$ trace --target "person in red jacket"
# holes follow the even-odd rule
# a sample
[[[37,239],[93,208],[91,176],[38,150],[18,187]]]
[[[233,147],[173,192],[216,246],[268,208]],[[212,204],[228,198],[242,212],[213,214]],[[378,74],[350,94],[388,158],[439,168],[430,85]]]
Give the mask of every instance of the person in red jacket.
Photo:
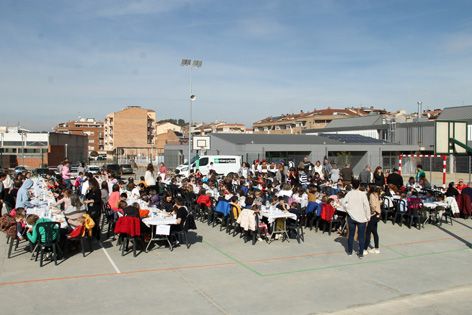
[[[211,197],[211,193],[212,192],[203,190],[202,192],[197,199],[196,203],[201,206],[206,206],[204,207],[210,208],[212,204]]]

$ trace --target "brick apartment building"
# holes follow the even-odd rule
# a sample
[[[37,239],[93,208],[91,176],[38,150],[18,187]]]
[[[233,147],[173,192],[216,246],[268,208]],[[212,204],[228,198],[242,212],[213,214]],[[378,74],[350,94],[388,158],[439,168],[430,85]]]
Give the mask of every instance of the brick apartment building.
[[[310,112],[302,112],[295,114],[287,114],[274,117],[268,117],[253,123],[254,134],[301,134],[303,130],[310,129],[318,129],[325,128],[332,120],[354,117],[362,117],[373,113],[384,114],[388,112],[384,109],[376,109],[372,107],[367,108],[363,107],[357,108],[352,107],[350,108],[337,109],[329,107],[325,109],[316,109]]]
[[[88,135],[88,148],[89,152],[95,151],[99,153],[104,153],[104,125],[103,121],[98,121],[92,118],[82,118],[78,120],[59,123],[54,129],[55,132],[62,133],[78,135]]]
[[[108,114],[105,119],[104,124],[104,148],[108,155],[112,155],[117,154],[121,156],[134,157],[144,156],[153,158],[157,154],[155,144],[155,136],[156,114],[155,110],[146,109],[139,106],[128,106],[120,111]]]

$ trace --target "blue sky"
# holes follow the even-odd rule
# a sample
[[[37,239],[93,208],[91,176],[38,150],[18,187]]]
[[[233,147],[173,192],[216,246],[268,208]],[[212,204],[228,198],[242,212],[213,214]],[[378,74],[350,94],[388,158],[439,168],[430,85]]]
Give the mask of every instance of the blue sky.
[[[82,116],[100,118],[127,105],[139,105],[156,110],[159,119],[171,117],[189,119],[188,72],[180,66],[181,58],[203,59],[203,67],[193,72],[194,93],[199,97],[194,105],[194,116],[197,121],[223,120],[249,124],[266,116],[324,107],[367,106],[415,111],[417,100],[422,100],[425,108],[438,108],[472,103],[472,1],[400,0],[292,1],[158,0],[125,1],[121,0],[43,1],[0,0],[0,125],[20,123],[32,129],[48,130],[57,122]]]

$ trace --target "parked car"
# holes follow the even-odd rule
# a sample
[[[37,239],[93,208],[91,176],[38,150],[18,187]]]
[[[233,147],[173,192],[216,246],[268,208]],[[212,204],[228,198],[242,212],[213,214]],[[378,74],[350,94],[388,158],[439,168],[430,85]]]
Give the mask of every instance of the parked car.
[[[121,166],[120,164],[121,172],[122,175],[127,174],[134,174],[134,172],[132,166],[129,164],[122,164]]]
[[[76,178],[78,175],[78,169],[80,165],[78,164],[74,164],[70,166],[70,170],[71,178]]]
[[[19,174],[25,171],[27,171],[27,169],[23,166],[16,166],[14,170],[15,174]]]
[[[38,168],[34,170],[33,171],[33,175],[41,177],[44,177],[51,172],[50,171],[48,168]]]
[[[87,165],[86,171],[94,175],[102,173],[101,172],[101,168],[98,166],[93,165],[89,165],[88,167]]]
[[[116,164],[108,164],[105,166],[105,170],[110,173],[117,178],[121,176],[121,170],[120,165]]]

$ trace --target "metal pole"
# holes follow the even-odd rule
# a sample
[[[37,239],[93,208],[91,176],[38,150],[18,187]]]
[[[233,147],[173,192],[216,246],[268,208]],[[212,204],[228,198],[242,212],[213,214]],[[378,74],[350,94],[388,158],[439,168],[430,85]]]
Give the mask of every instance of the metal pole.
[[[192,102],[193,104],[192,95],[192,75],[191,70],[192,72],[192,67],[190,64],[189,69],[189,92],[190,90],[189,96],[190,114],[189,129],[188,134],[189,132],[188,147],[188,171],[190,175],[191,159],[191,150],[192,140],[191,131],[191,127],[193,123]]]

